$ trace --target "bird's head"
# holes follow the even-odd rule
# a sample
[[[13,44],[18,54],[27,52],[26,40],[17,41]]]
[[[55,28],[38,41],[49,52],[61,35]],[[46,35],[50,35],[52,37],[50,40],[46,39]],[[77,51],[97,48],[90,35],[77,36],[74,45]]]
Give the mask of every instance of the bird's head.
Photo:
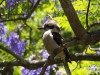
[[[60,27],[58,23],[54,20],[47,20],[44,24],[44,26],[42,27],[37,28],[40,30],[43,30],[44,32],[50,30],[52,31],[50,32],[58,32],[59,34],[60,30]]]

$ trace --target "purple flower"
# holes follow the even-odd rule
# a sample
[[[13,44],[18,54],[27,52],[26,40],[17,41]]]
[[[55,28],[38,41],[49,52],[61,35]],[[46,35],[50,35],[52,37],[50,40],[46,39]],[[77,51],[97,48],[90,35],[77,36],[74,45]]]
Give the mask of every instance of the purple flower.
[[[43,68],[39,68],[35,70],[30,70],[23,67],[21,69],[22,75],[39,75],[42,69]]]
[[[55,3],[59,2],[57,1],[59,0],[54,0]]]
[[[62,71],[58,70],[56,75],[63,75]]]
[[[8,32],[7,29],[7,27],[3,24],[5,23],[0,23],[0,41],[3,42],[5,40],[7,32]]]
[[[36,58],[33,54],[32,56],[30,56],[28,60],[30,60],[28,61],[36,60]]]
[[[23,16],[24,18],[28,15],[27,14],[26,12],[23,12]]]
[[[8,45],[9,49],[15,53],[16,54],[20,56],[23,56],[21,55],[25,52],[25,48],[27,44],[27,42],[22,40],[19,40],[19,35],[17,33],[13,32],[7,37],[9,38],[6,38],[7,30],[6,25],[5,27],[4,23],[0,23],[0,41],[3,42],[3,43]]]
[[[45,75],[49,75],[50,71],[50,66],[48,66],[45,72]]]
[[[57,4],[57,7],[59,11],[62,11],[62,8],[60,4]]]
[[[47,17],[45,18],[44,19],[44,24],[48,19],[48,17]]]
[[[19,39],[19,35],[17,33],[13,32],[12,32],[7,39],[6,38],[5,44],[8,44],[9,49],[15,53],[16,54],[20,56],[22,56],[22,55],[25,51],[25,46],[26,48],[27,42],[25,41],[20,41]]]
[[[42,27],[44,27],[45,22],[48,20],[48,17],[45,17],[43,21]]]
[[[98,51],[96,53],[100,55],[100,48],[98,48]]]
[[[2,34],[6,34],[7,32],[7,27],[3,24],[5,23],[0,23],[0,36]]]
[[[37,1],[38,0],[30,0],[31,3],[35,4]]]
[[[49,55],[46,50],[41,50],[40,53],[41,54],[43,59],[47,59]]]
[[[56,70],[57,66],[55,63],[53,66],[52,64],[52,69],[55,70]]]
[[[6,0],[6,7],[7,7],[9,11],[15,7],[17,5],[19,5],[17,4],[23,0]]]
[[[96,71],[97,69],[98,68],[94,65],[93,64],[90,68],[90,70]]]
[[[39,68],[34,70],[30,70],[23,67],[21,67],[21,69],[22,75],[39,75],[42,69],[43,68]],[[48,66],[45,72],[46,75],[49,75],[50,71],[50,66]],[[35,56],[30,56],[29,59],[29,61],[36,60],[35,58],[34,60]]]
[[[39,68],[34,70],[30,70],[23,67],[21,67],[21,69],[22,75],[39,75],[42,69],[43,68]],[[50,66],[48,66],[45,72],[45,75],[49,75],[50,71]]]

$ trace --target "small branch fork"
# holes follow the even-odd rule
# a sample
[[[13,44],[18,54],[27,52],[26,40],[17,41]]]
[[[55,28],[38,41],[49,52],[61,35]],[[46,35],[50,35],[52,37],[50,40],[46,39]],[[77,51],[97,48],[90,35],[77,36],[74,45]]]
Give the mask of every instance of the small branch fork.
[[[87,31],[88,31],[95,26],[100,26],[100,23],[94,23],[90,25],[86,30]]]
[[[86,18],[86,27],[87,27],[86,31],[89,31],[92,27],[96,26],[100,26],[100,23],[96,22],[98,23],[95,23],[88,25],[88,18],[90,5],[91,0],[89,0],[87,9]]]
[[[55,49],[51,55],[49,56],[47,60],[43,66],[42,70],[40,74],[40,75],[44,75],[47,67],[48,67],[49,64],[51,60],[53,60],[56,55],[61,52],[62,47],[60,45],[60,47]]]

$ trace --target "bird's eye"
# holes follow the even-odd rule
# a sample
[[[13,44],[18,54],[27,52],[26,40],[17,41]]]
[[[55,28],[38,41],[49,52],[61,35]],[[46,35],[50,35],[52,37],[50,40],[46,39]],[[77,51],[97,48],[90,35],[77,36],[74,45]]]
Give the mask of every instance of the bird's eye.
[[[52,26],[48,25],[45,25],[45,28],[53,29],[54,28],[53,24]]]
[[[53,26],[49,26],[50,29],[53,29],[55,27]]]

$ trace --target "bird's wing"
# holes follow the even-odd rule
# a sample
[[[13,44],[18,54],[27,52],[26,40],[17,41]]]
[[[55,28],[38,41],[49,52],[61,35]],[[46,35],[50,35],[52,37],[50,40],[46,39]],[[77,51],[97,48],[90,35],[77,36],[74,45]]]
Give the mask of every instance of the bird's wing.
[[[58,45],[60,46],[62,43],[62,39],[63,39],[60,34],[56,32],[52,32],[53,38]]]
[[[63,50],[66,56],[66,58],[65,58],[67,62],[73,63],[71,61],[71,59],[69,53],[67,49],[68,48],[64,48]]]
[[[61,35],[60,34],[56,32],[52,32],[53,38],[59,46],[62,44],[62,39],[63,39]],[[63,50],[66,56],[65,60],[66,58],[66,62],[67,61],[71,63],[71,61],[69,53],[67,49],[68,48],[63,47],[65,48]]]

